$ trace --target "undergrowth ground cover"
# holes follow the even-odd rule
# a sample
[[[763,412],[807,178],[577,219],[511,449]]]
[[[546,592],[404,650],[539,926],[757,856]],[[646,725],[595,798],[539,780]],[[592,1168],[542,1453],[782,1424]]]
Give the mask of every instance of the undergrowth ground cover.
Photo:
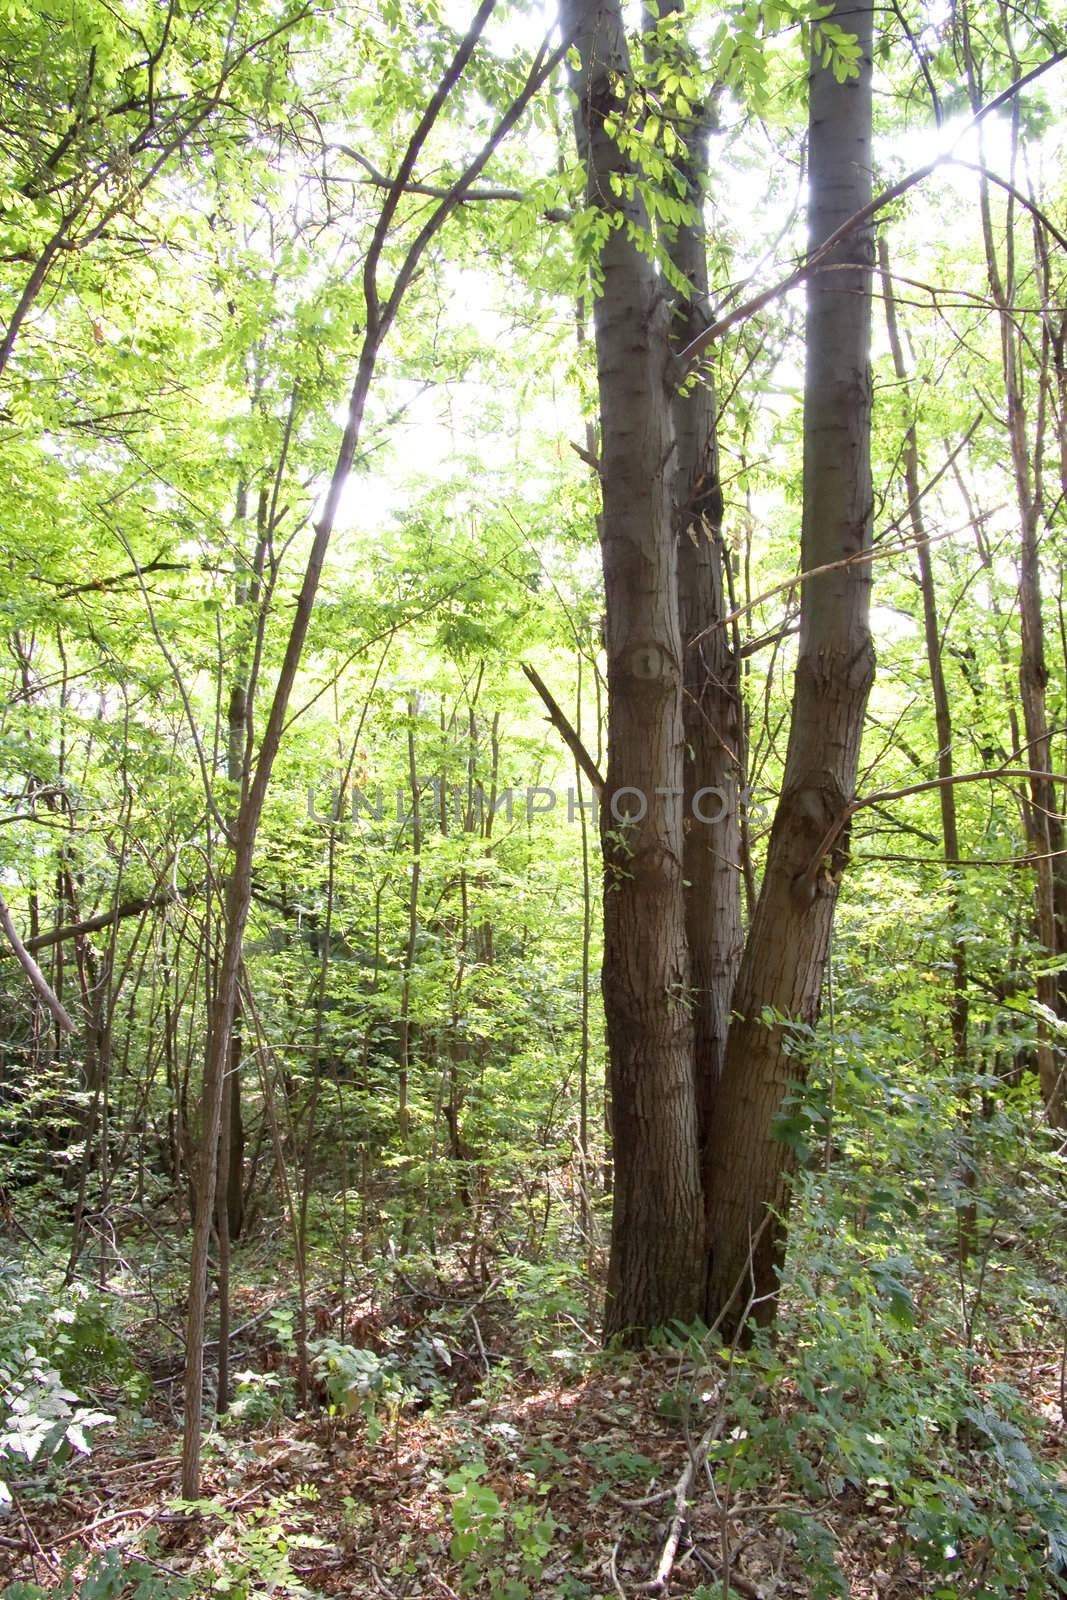
[[[783,1130],[805,1157],[793,1214],[793,1252],[777,1330],[724,1346],[712,1330],[673,1327],[644,1355],[600,1349],[587,1258],[574,1252],[575,1230],[558,1222],[523,1256],[490,1249],[470,1273],[459,1258],[388,1252],[358,1268],[341,1301],[327,1248],[312,1259],[308,1370],[303,1398],[290,1262],[280,1236],[265,1229],[238,1254],[234,1299],[234,1400],[206,1438],[204,1496],[193,1508],[178,1499],[181,1261],[159,1222],[108,1243],[103,1279],[88,1272],[64,1289],[59,1250],[24,1238],[4,1268],[0,1368],[5,1406],[0,1436],[6,1503],[0,1534],[3,1600],[174,1600],[188,1596],[483,1596],[490,1600],[610,1600],[660,1592],[703,1596],[1044,1597],[1067,1592],[1067,1303],[1062,1246],[1062,1159],[1050,1137],[1047,1159],[1022,1174],[1004,1167],[1009,1115],[985,1130],[981,1182],[931,1187],[893,1141],[893,1107],[839,1121],[830,1140],[818,1075]],[[930,1103],[922,1118],[930,1142],[957,1136]]]

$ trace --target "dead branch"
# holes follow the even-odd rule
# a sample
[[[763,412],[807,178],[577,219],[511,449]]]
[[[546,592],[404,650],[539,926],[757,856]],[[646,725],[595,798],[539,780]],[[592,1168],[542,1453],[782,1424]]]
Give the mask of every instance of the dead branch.
[[[549,718],[574,756],[579,766],[591,784],[598,798],[602,796],[605,786],[603,777],[577,733],[539,675],[530,665],[523,663],[522,670],[537,692],[548,712]]]
[[[62,1032],[73,1033],[73,1023],[65,1008],[48,983],[36,962],[19,935],[6,902],[0,895],[0,925],[10,944],[32,987],[52,1015]]]

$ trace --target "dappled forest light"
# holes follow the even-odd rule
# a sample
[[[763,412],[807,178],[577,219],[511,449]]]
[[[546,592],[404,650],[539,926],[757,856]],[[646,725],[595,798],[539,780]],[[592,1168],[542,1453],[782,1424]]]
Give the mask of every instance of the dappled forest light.
[[[170,1600],[340,1597],[613,1600],[653,1595],[1040,1600],[1067,1592],[1067,27],[1063,0],[742,0],[561,1],[9,0],[0,9],[0,789],[0,1600]]]

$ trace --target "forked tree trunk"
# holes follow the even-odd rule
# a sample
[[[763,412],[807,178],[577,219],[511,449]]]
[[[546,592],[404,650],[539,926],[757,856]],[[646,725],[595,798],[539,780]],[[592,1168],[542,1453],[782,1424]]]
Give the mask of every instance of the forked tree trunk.
[[[844,852],[820,859],[822,843],[854,793],[865,708],[875,664],[869,629],[870,549],[872,531],[870,346],[872,239],[865,229],[848,235],[825,269],[808,280],[807,304],[802,570],[838,565],[803,584],[799,652],[782,795],[773,825],[763,883],[739,973],[726,1059],[709,1146],[709,1209],[713,1244],[705,1316],[724,1314],[727,1325],[752,1298],[755,1317],[770,1321],[785,1242],[784,1218],[793,1159],[791,1150],[774,1133],[789,1081],[801,1075],[800,1063],[783,1048],[789,1022],[812,1023],[818,1012]],[[815,248],[871,199],[871,5],[839,0],[831,19],[861,42],[859,74],[840,84],[815,48],[811,74],[809,242]],[[769,1007],[781,1020],[764,1020]]]
[[[670,473],[673,442],[669,380],[669,315],[658,274],[631,235],[648,231],[648,218],[634,186],[635,168],[605,127],[605,118],[627,116],[627,102],[614,91],[631,73],[619,0],[562,0],[561,23],[580,53],[574,79],[578,144],[587,166],[588,197],[609,227],[598,259],[603,280],[594,315],[601,409],[602,555],[605,586],[609,732],[607,773],[601,813],[605,866],[605,936],[603,980],[613,1111],[615,1179],[605,1332],[632,1335],[676,1317],[688,1320],[698,1312],[703,1230],[683,874],[684,731],[682,708],[683,653],[678,620],[677,569]]]

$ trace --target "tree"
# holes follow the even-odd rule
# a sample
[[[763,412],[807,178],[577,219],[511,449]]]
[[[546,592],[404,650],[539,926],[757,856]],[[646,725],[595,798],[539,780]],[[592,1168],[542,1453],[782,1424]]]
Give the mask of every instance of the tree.
[[[400,160],[372,230],[362,272],[365,323],[344,431],[310,549],[268,715],[253,763],[246,771],[236,815],[227,831],[232,852],[224,898],[222,948],[208,1028],[187,1314],[182,1493],[194,1500],[199,1492],[205,1322],[209,1249],[214,1209],[222,1108],[241,981],[243,938],[251,903],[253,859],[260,822],[340,501],[359,447],[366,407],[380,352],[427,249],[556,64],[562,52],[541,48],[518,92],[496,120],[489,137],[417,227],[387,284],[382,281],[387,245],[419,157],[476,48],[493,10],[494,0],[483,0],[425,105]],[[251,728],[251,708],[245,714]]]
[[[988,289],[998,322],[1008,450],[1019,522],[1018,603],[1020,622],[1019,685],[1025,735],[1025,764],[1034,769],[1025,816],[1034,861],[1036,917],[1039,938],[1046,954],[1046,968],[1037,978],[1037,995],[1047,1014],[1040,1027],[1038,1047],[1039,1074],[1048,1118],[1053,1125],[1067,1128],[1067,1085],[1048,1026],[1048,1019],[1067,1019],[1067,984],[1063,971],[1047,970],[1067,957],[1067,869],[1064,851],[1064,829],[1056,799],[1052,726],[1046,702],[1050,679],[1043,613],[1040,532],[1045,510],[1047,432],[1055,430],[1052,372],[1057,330],[1044,323],[1036,372],[1029,373],[1025,338],[1016,321],[1015,300],[1020,284],[1017,192],[1009,183],[1002,248],[997,243],[983,134],[980,129],[982,165],[979,200]],[[982,68],[975,55],[973,7],[965,4],[960,11],[960,43],[969,98],[976,112],[982,100]],[[1036,241],[1034,269],[1048,291],[1048,240],[1043,219],[1029,212],[1026,230]],[[1013,21],[1002,11],[996,16],[1014,86],[1023,77]],[[1018,170],[1022,109],[1016,97],[1011,108],[1012,174]],[[1060,417],[1059,462],[1064,461],[1063,422]]]
[[[801,1202],[854,1164],[848,1117],[902,1116],[882,1050],[914,1088],[913,1055],[937,1085],[937,1130],[907,1133],[925,1154],[940,1136],[953,1214],[981,1244],[1002,1119],[1061,1083],[1063,605],[1063,252],[1057,179],[1041,167],[1062,120],[1054,106],[1013,99],[1047,65],[1056,29],[976,1],[916,33],[906,11],[879,31],[881,134],[872,161],[894,178],[911,134],[965,99],[1005,136],[1003,163],[912,171],[867,207],[860,168],[829,133],[868,91],[851,12],[813,18],[805,4],[737,8],[710,31],[671,1],[644,12],[572,0],[579,164],[562,155],[558,93],[531,93],[523,139],[493,143],[553,53],[514,45],[533,13],[494,14],[431,117],[462,38],[419,0],[367,12],[258,6],[227,42],[217,9],[181,14],[162,0],[101,21],[24,6],[0,93],[6,152],[0,297],[10,342],[0,401],[0,596],[6,621],[0,856],[13,947],[38,961],[42,987],[1,941],[0,1161],[53,1210],[69,1276],[112,1273],[132,1219],[160,1206],[178,1252],[197,1213],[193,1308],[214,1271],[221,1293],[202,1321],[227,1399],[228,1263],[269,1232],[296,1287],[295,1377],[309,1395],[319,1275],[343,1325],[361,1274],[394,1243],[404,1275],[493,1274],[492,1252],[587,1262],[589,1304],[600,1294],[600,1219],[617,1165],[607,1330],[636,1340],[665,1319],[771,1314],[793,1171],[814,1121],[823,1146]],[[603,802],[607,1004],[616,1110],[615,1152],[599,1133],[598,932],[585,894],[596,860],[559,778],[556,734]],[[865,221],[897,204],[871,467],[860,314],[870,292]],[[814,47],[810,246],[790,208],[803,189],[806,107],[798,38]],[[870,663],[865,616],[870,573],[879,574],[879,676],[867,709],[862,781],[855,762]],[[746,767],[784,801],[769,841],[738,798]],[[808,439],[795,390],[804,281],[810,280]],[[588,425],[577,468],[566,443],[598,388],[603,449]],[[556,778],[554,816],[527,814],[521,788]],[[833,916],[834,1005],[819,1014]],[[581,328],[595,287],[596,373]],[[800,262],[764,290],[779,249]],[[751,928],[739,985],[742,884]],[[36,299],[26,286],[59,229]],[[411,128],[433,121],[405,175]],[[526,658],[551,730],[519,674]]]
[[[869,623],[873,513],[870,449],[872,392],[869,366],[873,245],[869,229],[857,228],[845,238],[807,287],[803,518],[801,540],[802,590],[799,651],[781,799],[776,810],[761,889],[739,974],[724,1072],[712,1126],[709,1209],[713,1228],[708,1314],[715,1316],[752,1298],[761,1317],[771,1316],[784,1249],[791,1148],[777,1136],[776,1122],[799,1066],[786,1048],[792,1023],[810,1024],[817,1018],[837,896],[848,853],[840,838],[828,851],[824,842],[854,795],[866,704],[875,666]],[[856,74],[848,76],[815,34],[810,76],[808,237],[813,251],[871,201],[872,9],[840,5],[826,19],[856,35]]]
[[[110,253],[149,250],[151,237],[130,241],[121,233],[120,219],[135,218],[149,189],[219,121],[248,109],[257,96],[257,67],[277,68],[271,56],[283,55],[287,36],[309,15],[306,7],[276,10],[255,5],[237,22],[226,7],[209,6],[187,16],[173,0],[154,15],[124,15],[77,4],[61,22],[45,8],[19,4],[9,9],[3,22],[0,112],[9,169],[2,236],[4,261],[28,268],[8,297],[0,343],[0,375],[4,374],[26,320],[61,263],[74,262],[98,242]]]
[[[871,239],[865,230],[851,232],[809,286],[802,569],[833,569],[803,581],[799,661],[786,769],[763,885],[740,969],[721,1080],[708,1098],[709,1066],[720,1048],[733,962],[712,955],[734,943],[736,884],[717,894],[661,797],[689,794],[722,773],[730,690],[719,688],[714,718],[704,710],[708,651],[724,662],[721,567],[696,534],[698,558],[682,557],[688,642],[701,666],[686,684],[699,717],[690,776],[684,765],[678,558],[664,515],[664,467],[676,452],[684,507],[696,492],[714,507],[716,490],[711,410],[671,396],[680,375],[672,371],[637,164],[631,152],[628,97],[611,91],[632,82],[620,12],[592,2],[567,13],[582,60],[577,80],[579,144],[587,162],[589,199],[603,218],[596,324],[601,416],[602,545],[607,616],[609,754],[603,831],[606,869],[604,990],[610,1054],[616,1181],[606,1329],[639,1330],[672,1317],[725,1314],[742,1288],[750,1260],[754,1296],[767,1305],[782,1254],[784,1230],[765,1219],[766,1209],[784,1207],[788,1162],[773,1127],[787,1089],[785,1033],[790,1021],[812,1022],[817,1013],[843,853],[823,863],[821,843],[852,798],[873,661],[868,625],[872,515],[869,372]],[[858,12],[855,76],[816,33],[811,86],[809,242],[814,251],[871,199],[871,12]],[[695,223],[677,241],[686,280],[700,293],[702,238]],[[700,953],[701,982],[694,999],[705,1043],[699,1065],[691,1059],[692,954],[690,933]],[[693,911],[686,927],[682,858],[694,862]],[[699,203],[699,134],[687,177],[687,200]],[[635,794],[644,808],[627,826],[617,796]],[[693,1164],[704,1122],[704,1184]],[[704,1284],[704,1204],[712,1253]]]
[[[617,129],[632,111],[633,78],[621,10],[615,0],[568,0],[560,12],[564,33],[573,38],[580,65],[572,73],[578,143],[587,168],[587,195],[598,241],[594,322],[600,406],[601,553],[604,573],[608,699],[607,773],[600,814],[605,868],[603,988],[609,1052],[615,1174],[606,1332],[649,1326],[698,1313],[703,1231],[684,877],[683,795],[685,791],[684,653],[679,617],[675,510],[668,467],[674,450],[670,318],[653,258],[638,165]]]
[[[683,378],[672,375],[671,421],[675,446],[670,463],[677,549],[679,625],[683,644],[683,725],[685,744],[683,809],[685,890],[699,1149],[705,1203],[709,1188],[709,1153],[716,1097],[724,1065],[733,992],[743,944],[741,913],[742,851],[738,809],[746,775],[739,666],[732,632],[726,624],[730,587],[729,556],[723,544],[723,497],[720,476],[714,376],[709,362]],[[705,218],[708,148],[715,120],[712,95],[693,101],[700,72],[682,34],[682,4],[661,5],[658,27],[646,13],[646,52],[661,111],[679,140],[672,165],[680,201],[678,222],[665,226],[663,276],[670,284],[671,337],[676,353],[686,349],[711,323]],[[668,84],[684,84],[684,95],[668,93]]]

